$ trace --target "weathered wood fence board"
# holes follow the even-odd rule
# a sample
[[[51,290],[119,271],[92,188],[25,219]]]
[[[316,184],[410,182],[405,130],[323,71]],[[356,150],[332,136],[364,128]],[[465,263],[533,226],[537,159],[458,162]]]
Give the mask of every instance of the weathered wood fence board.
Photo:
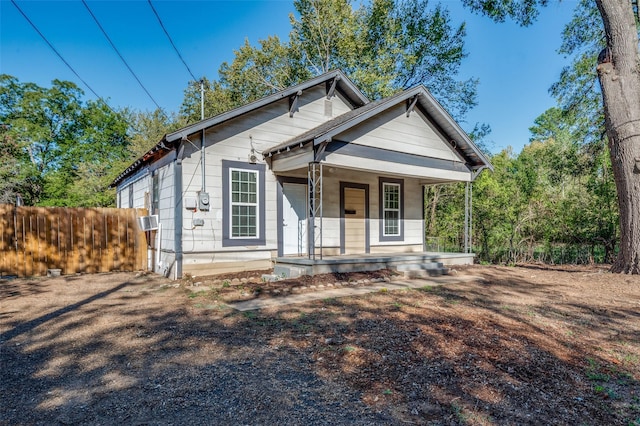
[[[46,275],[48,269],[61,269],[63,274],[145,270],[147,266],[147,244],[144,232],[140,231],[137,225],[137,217],[148,214],[145,209],[89,208],[57,208],[17,207],[10,205],[0,205],[0,275],[34,276]]]

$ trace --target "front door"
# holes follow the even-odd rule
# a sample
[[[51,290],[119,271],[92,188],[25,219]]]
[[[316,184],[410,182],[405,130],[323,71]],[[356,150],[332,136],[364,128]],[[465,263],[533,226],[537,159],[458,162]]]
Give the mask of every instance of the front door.
[[[307,218],[306,214],[307,202],[307,185],[301,184],[283,183],[283,255],[296,255],[301,256],[307,254]]]
[[[366,193],[365,189],[346,187],[344,189],[344,254],[361,254],[366,252]]]

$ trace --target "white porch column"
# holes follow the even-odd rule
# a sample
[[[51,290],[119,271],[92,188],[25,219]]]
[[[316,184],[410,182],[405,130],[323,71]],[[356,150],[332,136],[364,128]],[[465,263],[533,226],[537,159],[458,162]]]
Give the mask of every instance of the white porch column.
[[[464,253],[470,253],[472,249],[472,201],[473,197],[472,190],[472,182],[467,182],[465,186],[465,208],[464,231]]]
[[[308,165],[308,186],[309,190],[308,203],[308,211],[309,259],[315,260],[322,259],[322,223],[323,213],[322,192],[323,170],[321,162],[310,162]],[[319,248],[319,253],[316,253],[316,248]]]

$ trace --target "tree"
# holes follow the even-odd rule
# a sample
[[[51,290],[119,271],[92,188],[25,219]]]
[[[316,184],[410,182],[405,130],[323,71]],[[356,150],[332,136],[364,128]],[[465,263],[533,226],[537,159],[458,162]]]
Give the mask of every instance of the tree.
[[[234,52],[235,56],[231,64],[223,63],[219,71],[221,85],[229,89],[231,100],[235,105],[243,105],[253,100],[258,99],[307,79],[311,77],[311,73],[301,65],[302,61],[300,53],[295,46],[281,42],[278,36],[269,36],[266,40],[259,40],[260,48],[252,47],[246,39],[242,47]]]
[[[81,90],[72,83],[54,80],[51,88],[47,89],[31,83],[21,83],[14,77],[3,74],[0,78],[0,120],[6,128],[5,139],[11,142],[13,149],[9,152],[20,165],[29,171],[29,180],[38,184],[31,186],[28,197],[30,203],[41,203],[49,174],[60,167],[62,158],[75,139],[80,108],[79,101]]]
[[[232,63],[223,63],[220,68],[218,81],[208,83],[205,108],[207,116],[247,103],[332,69],[342,69],[370,99],[378,99],[418,84],[425,84],[444,106],[458,119],[462,119],[465,113],[476,104],[476,79],[461,81],[455,79],[461,62],[466,55],[464,51],[465,24],[453,26],[447,9],[439,4],[431,8],[426,0],[373,0],[355,9],[349,0],[296,0],[294,4],[299,16],[290,16],[292,28],[287,43],[274,36],[260,41],[257,48],[247,42],[236,52]],[[199,84],[191,83],[185,92],[182,113],[190,122],[200,119]]]
[[[190,81],[184,92],[183,102],[180,109],[180,119],[185,125],[201,120],[201,90],[204,89],[204,104],[205,118],[213,116],[229,110],[237,106],[232,101],[231,95],[230,91],[223,87],[219,81],[211,81],[204,77],[199,81]]]
[[[311,73],[302,66],[302,59],[296,49],[288,44],[281,42],[277,36],[270,36],[265,40],[259,40],[260,47],[251,46],[247,40],[239,49],[234,51],[235,56],[231,64],[224,62],[219,69],[219,80],[211,81],[205,78],[196,82],[190,82],[185,92],[184,100],[181,109],[181,114],[187,123],[192,123],[201,119],[201,83],[204,84],[205,96],[205,117],[213,116],[250,102],[305,80],[311,77]]]
[[[128,145],[128,149],[129,153],[127,161],[133,161],[146,153],[161,140],[164,135],[183,126],[185,124],[179,121],[176,114],[168,114],[159,108],[153,111],[134,111],[126,109],[122,111],[129,126],[128,133],[130,141]]]
[[[115,197],[115,190],[108,187],[122,168],[123,163],[128,159],[130,140],[128,133],[129,126],[123,114],[112,110],[101,100],[87,102],[82,109],[82,117],[79,123],[79,136],[64,157],[64,161],[59,170],[68,171],[68,175],[72,176],[72,184],[67,187],[67,195],[59,198],[54,203],[59,204],[61,199],[66,205],[84,207],[108,207],[114,205]]]
[[[595,0],[605,37],[605,46],[598,56],[598,64],[596,68],[602,94],[605,125],[612,167],[615,179],[620,217],[620,230],[621,234],[618,257],[612,268],[613,272],[640,274],[640,60],[639,42],[640,10],[638,0]],[[547,0],[503,0],[498,3],[491,0],[465,0],[466,5],[499,21],[509,17],[516,19],[522,25],[529,25],[537,17],[538,7],[547,5]]]
[[[10,126],[7,124],[0,124],[0,204],[12,204],[16,203],[19,196],[26,204],[30,205],[34,203],[41,192],[42,182],[37,171],[30,161],[22,144],[14,138],[10,131]]]
[[[299,51],[303,53],[304,67],[310,69],[315,76],[337,68],[346,69],[357,55],[358,48],[355,29],[358,24],[356,15],[349,0],[294,0],[294,6],[300,17],[299,21],[292,13],[290,17],[292,28],[290,35],[291,44]]]
[[[104,206],[113,205],[115,199],[113,190],[108,189],[109,184],[118,172],[122,161],[128,158],[128,126],[122,114],[112,110],[103,100],[82,102],[83,92],[75,84],[66,81],[54,80],[49,88],[40,87],[32,83],[21,83],[14,77],[3,74],[0,78],[0,116],[2,143],[0,165],[0,200],[11,203],[19,193],[27,205],[64,206]]]
[[[355,11],[347,0],[299,0],[293,3],[300,15],[300,20],[291,17],[293,29],[290,36],[291,43],[303,54],[304,64],[315,74],[338,68],[346,72],[363,91],[372,99],[388,96],[400,90],[420,84],[425,84],[447,109],[461,116],[471,107],[475,105],[476,80],[459,81],[455,79],[460,64],[466,55],[464,51],[464,39],[466,32],[464,23],[454,28],[447,9],[439,3],[431,8],[427,0],[372,0]]]

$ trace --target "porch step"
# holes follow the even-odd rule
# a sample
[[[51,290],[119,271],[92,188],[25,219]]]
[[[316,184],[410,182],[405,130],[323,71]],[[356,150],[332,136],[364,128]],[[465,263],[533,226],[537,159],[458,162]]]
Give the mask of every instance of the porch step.
[[[301,276],[308,275],[307,268],[303,266],[299,266],[281,265],[275,264],[273,275],[275,275],[277,279],[296,278]]]
[[[432,276],[448,275],[449,271],[449,268],[444,267],[443,263],[439,262],[429,262],[427,263],[417,263],[405,264],[397,265],[396,270],[403,273],[406,278],[412,278]]]

